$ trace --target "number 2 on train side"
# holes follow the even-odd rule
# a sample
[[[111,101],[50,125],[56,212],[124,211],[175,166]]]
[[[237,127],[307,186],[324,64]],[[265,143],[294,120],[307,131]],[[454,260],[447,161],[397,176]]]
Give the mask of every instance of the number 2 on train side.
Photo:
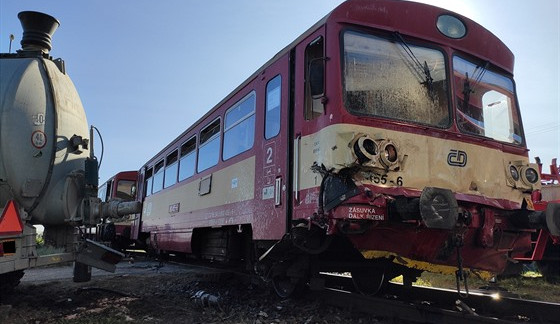
[[[270,146],[269,145],[266,149],[266,164],[272,164],[273,162],[273,148]]]

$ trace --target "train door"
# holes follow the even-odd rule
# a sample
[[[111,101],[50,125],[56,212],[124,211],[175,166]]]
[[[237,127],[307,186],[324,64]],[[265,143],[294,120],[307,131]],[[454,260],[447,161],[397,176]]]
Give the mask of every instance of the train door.
[[[326,61],[325,52],[325,27],[323,26],[311,34],[299,43],[295,49],[294,87],[293,130],[292,138],[293,144],[293,197],[292,201],[293,205],[292,220],[306,219],[316,211],[318,202],[319,188],[321,177],[311,171],[311,165],[309,161],[309,154],[315,154],[315,142],[308,139],[325,125],[328,125],[328,121],[325,117],[325,106],[327,102],[325,92],[325,65]]]
[[[253,223],[253,234],[255,239],[277,240],[281,238],[286,230],[287,220],[289,185],[289,150],[290,114],[289,110],[290,104],[290,66],[289,52],[270,66],[260,75],[259,90],[262,94],[258,109],[262,111],[261,117],[262,133],[255,136],[262,138],[261,154],[257,154],[256,169],[256,190],[255,195],[259,203],[259,219]]]
[[[151,175],[151,168],[148,174],[146,168],[142,168],[137,174],[136,200],[142,203],[147,194],[147,192],[151,187],[151,183],[148,182],[148,179]],[[131,230],[131,239],[136,240],[142,240],[146,238],[140,237],[142,223],[142,212],[137,214],[136,213],[132,223]]]

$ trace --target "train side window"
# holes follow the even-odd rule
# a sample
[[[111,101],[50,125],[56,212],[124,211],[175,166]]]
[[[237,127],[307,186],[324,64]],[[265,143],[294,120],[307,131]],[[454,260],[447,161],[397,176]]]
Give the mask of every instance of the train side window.
[[[113,185],[115,180],[113,179],[111,179],[107,181],[107,190],[106,192],[105,201],[109,201],[113,196]]]
[[[147,197],[151,195],[152,191],[152,187],[153,179],[152,174],[153,176],[153,169],[151,168],[147,170],[145,174],[144,189],[144,193],[145,197]]]
[[[274,78],[268,82],[266,89],[265,126],[265,138],[270,139],[278,135],[280,131],[281,118],[281,75],[279,75]]]
[[[176,149],[175,151],[169,154],[166,158],[164,176],[164,188],[167,188],[173,185],[177,182],[178,164],[178,152]]]
[[[220,145],[220,119],[218,118],[210,124],[203,129],[200,133],[199,156],[197,171],[201,172],[217,164],[219,159]]]
[[[196,137],[193,137],[181,145],[180,157],[179,166],[179,181],[182,181],[190,177],[195,174],[196,154]]]
[[[314,119],[324,114],[324,107],[322,101],[324,94],[324,74],[325,62],[323,46],[324,43],[322,35],[308,45],[305,51],[305,114],[305,119],[310,120]]]
[[[162,160],[156,164],[154,168],[154,172],[152,188],[152,193],[156,193],[162,190],[163,189],[164,171],[164,167],[163,169],[164,164],[164,160]]]
[[[223,160],[226,160],[252,148],[254,143],[255,123],[255,115],[256,95],[254,90],[251,93],[242,99],[228,110],[225,115],[224,130]]]
[[[106,202],[107,200],[107,196],[108,182],[107,182],[100,186],[99,185],[98,192],[98,197],[102,202]]]

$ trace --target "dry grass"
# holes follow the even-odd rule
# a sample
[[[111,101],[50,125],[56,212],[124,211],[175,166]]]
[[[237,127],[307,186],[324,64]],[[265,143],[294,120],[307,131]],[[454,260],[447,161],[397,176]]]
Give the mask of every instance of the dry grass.
[[[525,273],[521,276],[513,277],[499,280],[495,283],[490,283],[472,276],[468,278],[469,289],[488,288],[504,289],[510,293],[518,295],[522,298],[527,299],[551,302],[560,303],[560,285],[547,282],[538,272],[531,271]],[[424,272],[416,283],[417,285],[452,289],[456,289],[456,281],[455,276],[430,273]],[[461,283],[463,288],[463,283]]]

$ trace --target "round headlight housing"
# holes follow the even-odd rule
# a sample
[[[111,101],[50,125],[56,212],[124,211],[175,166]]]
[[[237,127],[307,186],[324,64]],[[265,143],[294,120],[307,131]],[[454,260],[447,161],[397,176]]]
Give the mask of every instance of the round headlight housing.
[[[513,165],[510,165],[509,169],[511,177],[512,177],[514,181],[518,181],[519,179],[519,172],[517,168]]]
[[[380,155],[380,160],[383,165],[387,168],[392,168],[397,164],[398,160],[398,150],[395,144],[388,140],[383,142],[380,146],[381,146]]]
[[[396,147],[392,144],[389,144],[385,146],[385,153],[384,153],[387,160],[388,161],[391,163],[393,163],[397,161],[397,151]]]
[[[367,136],[363,136],[356,140],[353,146],[354,152],[357,158],[359,163],[362,164],[373,160],[377,154],[377,146],[374,140]]]
[[[525,177],[529,183],[534,184],[539,180],[539,176],[537,171],[533,168],[528,167],[530,168],[525,169],[524,173]]]
[[[437,20],[436,26],[439,31],[446,36],[450,38],[457,39],[463,38],[467,32],[466,25],[458,18],[454,16],[448,14],[444,14],[439,16]]]

